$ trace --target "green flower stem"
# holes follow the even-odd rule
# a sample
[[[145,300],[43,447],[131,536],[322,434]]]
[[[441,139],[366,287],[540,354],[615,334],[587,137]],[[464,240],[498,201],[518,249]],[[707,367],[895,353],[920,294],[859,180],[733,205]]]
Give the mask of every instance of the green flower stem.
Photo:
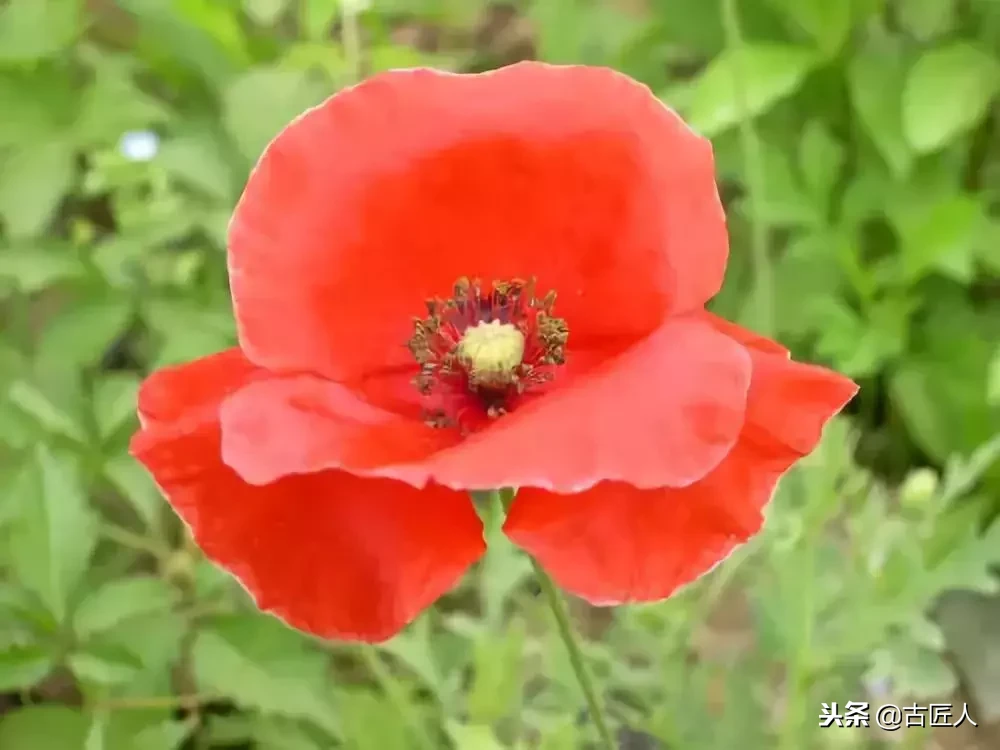
[[[590,715],[600,737],[602,747],[606,750],[616,750],[616,744],[610,731],[594,685],[594,681],[585,664],[579,644],[572,628],[565,603],[552,580],[536,561],[532,558],[534,572],[556,621],[558,632],[568,652],[573,670],[585,697]]]

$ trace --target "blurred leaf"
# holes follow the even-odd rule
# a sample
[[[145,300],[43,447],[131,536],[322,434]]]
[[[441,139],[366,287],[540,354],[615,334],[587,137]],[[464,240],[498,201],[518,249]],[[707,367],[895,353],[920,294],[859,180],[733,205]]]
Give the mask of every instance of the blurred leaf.
[[[902,26],[916,38],[922,40],[930,40],[937,36],[943,36],[949,31],[954,22],[955,16],[955,3],[951,0],[896,0],[894,11]]]
[[[26,414],[30,415],[48,432],[65,436],[81,443],[87,440],[85,429],[79,417],[55,402],[43,391],[27,381],[19,380],[11,384],[7,395],[11,402]]]
[[[70,188],[74,176],[73,147],[66,139],[54,138],[42,144],[28,146],[8,154],[0,160],[0,216],[4,222],[11,237],[28,237],[36,235],[46,226],[64,195]]]
[[[985,115],[990,101],[1000,88],[1000,62],[973,46],[965,43],[954,43],[926,52],[910,69],[903,91],[903,130],[910,145],[919,152],[928,152],[939,148],[957,135],[975,126]]]
[[[500,743],[489,726],[459,724],[455,722],[449,722],[447,729],[449,735],[457,747],[467,750],[504,750],[505,746]]]
[[[979,202],[970,196],[956,195],[947,200],[936,202],[929,210],[919,215],[909,217],[902,227],[902,251],[901,260],[904,279],[911,283],[936,267],[950,270],[957,261],[965,271],[958,274],[958,280],[968,282],[972,280],[972,258],[973,244],[983,217]]]
[[[11,62],[30,62],[53,55],[72,42],[80,29],[81,13],[81,0],[9,0],[0,12],[0,63]]]
[[[36,353],[37,366],[43,371],[53,373],[72,371],[98,364],[117,337],[124,333],[132,313],[131,301],[108,290],[101,292],[96,291],[93,295],[65,306],[50,320],[38,342]]]
[[[279,18],[289,3],[289,0],[243,0],[243,5],[248,16],[255,22],[264,26],[269,26],[274,24]]]
[[[44,446],[36,450],[38,477],[37,494],[23,503],[23,515],[19,529],[11,540],[14,572],[25,587],[37,594],[56,618],[61,621],[65,615],[68,600],[76,584],[86,569],[87,562],[96,543],[96,520],[88,505],[87,498],[76,466],[64,456],[54,454]]]
[[[57,706],[29,706],[10,711],[0,716],[0,747],[12,750],[34,750],[43,748],[55,750],[68,750],[83,749],[90,723],[88,717],[72,708]]]
[[[922,700],[933,699],[940,696],[951,694],[957,685],[958,681],[953,671],[940,655],[930,650],[909,643],[896,641],[875,653],[869,678],[874,677],[888,677],[899,694]]]
[[[826,212],[833,189],[839,177],[839,173],[844,160],[844,148],[819,121],[813,120],[805,127],[799,149],[800,167],[805,185],[809,190],[814,199]]]
[[[157,578],[142,576],[110,581],[86,597],[74,614],[74,632],[83,640],[91,635],[114,628],[122,622],[130,619],[169,611],[174,604],[174,594],[169,585]]]
[[[378,696],[369,691],[353,689],[340,692],[338,702],[342,710],[343,736],[353,750],[409,750],[414,745],[410,740],[411,730],[395,708],[382,696]]]
[[[689,124],[707,137],[711,137],[738,123],[743,115],[753,117],[765,111],[778,101],[792,94],[801,84],[815,62],[814,55],[808,50],[798,47],[773,44],[746,45],[740,52],[729,50],[716,57],[694,83],[687,114]],[[741,99],[737,87],[741,84],[745,87],[742,96],[746,111],[741,111]]]
[[[293,631],[265,615],[219,618],[215,627],[202,630],[198,635],[193,648],[193,660],[196,680],[203,691],[225,695],[241,705],[281,716],[307,719],[334,736],[338,735],[338,727],[333,708],[327,696],[323,665],[318,653],[307,647],[305,641]]]
[[[306,0],[300,4],[301,23],[308,39],[317,40],[326,38],[330,31],[333,23],[339,14],[341,0]]]
[[[136,402],[140,379],[135,374],[121,373],[113,373],[104,376],[96,383],[93,394],[93,413],[100,438],[107,439],[136,416]]]
[[[0,653],[0,692],[11,692],[31,688],[43,679],[51,670],[54,664],[54,656],[45,648],[38,646],[30,646],[18,647],[6,647]]]
[[[897,175],[904,175],[908,170],[913,158],[903,130],[902,93],[906,75],[905,59],[900,55],[895,55],[880,51],[869,50],[854,57],[848,68],[848,80],[852,103],[862,126],[887,163]]]
[[[825,54],[834,54],[840,49],[846,39],[851,27],[852,17],[852,9],[850,0],[771,0],[772,4],[782,12],[799,28],[811,37]]]
[[[194,132],[189,134],[167,140],[163,143],[158,156],[158,160],[168,172],[178,179],[220,200],[228,203],[234,199],[234,178],[233,169],[226,159],[214,134],[207,132]]]
[[[161,527],[161,515],[164,505],[160,492],[148,473],[130,455],[120,454],[108,460],[104,466],[104,475],[131,505],[147,527],[155,532]]]
[[[0,248],[0,278],[10,278],[20,290],[29,294],[34,293],[63,280],[77,278],[85,274],[85,268],[77,254],[69,247],[51,243],[46,243],[41,245]]]
[[[119,646],[99,644],[89,644],[70,654],[66,663],[77,678],[85,683],[110,686],[127,683],[135,678],[142,666],[141,661],[129,651]]]
[[[224,94],[224,123],[234,142],[249,162],[256,161],[272,138],[292,120],[309,108],[319,103],[329,92],[315,82],[308,74],[296,71],[286,71],[273,68],[259,68],[246,73],[228,86]],[[267,107],[261,108],[261,101],[267,101]]]
[[[523,673],[522,658],[526,636],[523,622],[515,620],[499,636],[490,631],[482,631],[475,645],[473,668],[473,681],[467,699],[469,716],[472,723],[490,725],[502,719],[516,709],[521,690]]]

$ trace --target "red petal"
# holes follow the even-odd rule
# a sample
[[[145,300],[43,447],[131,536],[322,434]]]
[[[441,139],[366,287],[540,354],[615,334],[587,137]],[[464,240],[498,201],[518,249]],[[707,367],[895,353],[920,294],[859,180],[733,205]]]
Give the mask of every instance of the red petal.
[[[221,411],[223,460],[245,480],[254,484],[267,484],[283,476],[337,468],[359,475],[401,478],[419,487],[426,483],[427,472],[393,472],[393,465],[416,462],[458,442],[458,435],[452,431],[431,428],[420,421],[378,408],[358,399],[354,392],[343,385],[309,375],[278,377],[253,384],[225,400]]]
[[[701,478],[723,459],[734,445],[742,427],[750,376],[750,360],[745,349],[695,317],[673,318],[651,336],[618,357],[500,419],[490,427],[430,460],[431,476],[439,483],[456,488],[539,487],[567,493],[582,490],[602,480],[621,480],[638,487],[685,486]]]
[[[789,350],[779,343],[740,326],[708,311],[703,311],[697,315],[717,330],[749,348],[754,349],[767,353],[783,355],[787,358]]]
[[[508,536],[538,559],[562,587],[598,605],[661,599],[709,570],[761,527],[763,509],[772,495],[778,479],[797,459],[814,448],[823,426],[856,393],[856,386],[847,379],[821,368],[791,362],[782,355],[750,350],[754,365],[745,427],[736,447],[717,468],[700,481],[683,488],[642,491],[620,483],[605,483],[578,495],[560,495],[533,489],[519,491],[505,525]]]
[[[268,373],[249,362],[237,347],[181,365],[166,367],[153,373],[142,383],[138,396],[138,409],[140,421],[144,427],[176,427],[186,419],[194,418],[196,422],[206,412],[217,411],[220,399]]]
[[[265,486],[249,486],[221,461],[218,415],[221,399],[238,385],[237,367],[227,371],[231,377],[221,377],[219,359],[210,359],[159,373],[145,397],[162,421],[151,422],[133,438],[131,451],[150,471],[207,556],[237,576],[259,605],[296,627],[320,636],[375,641],[390,637],[455,583],[484,550],[481,525],[467,496],[434,485],[421,491],[389,479],[364,479],[338,470],[289,477]],[[186,408],[181,395],[198,394]],[[234,353],[225,357],[238,361]]]
[[[567,319],[577,348],[601,337],[638,338],[655,328],[667,313],[696,309],[720,287],[727,254],[726,225],[715,186],[711,147],[639,84],[607,69],[523,63],[483,75],[459,75],[420,70],[387,72],[337,95],[293,122],[269,147],[253,173],[230,228],[229,268],[241,343],[252,360],[272,370],[310,370],[341,381],[411,360],[403,345],[411,332],[411,316],[423,313],[424,298],[449,294],[454,281],[464,275],[487,281],[537,277],[539,289],[559,292],[558,314]]]

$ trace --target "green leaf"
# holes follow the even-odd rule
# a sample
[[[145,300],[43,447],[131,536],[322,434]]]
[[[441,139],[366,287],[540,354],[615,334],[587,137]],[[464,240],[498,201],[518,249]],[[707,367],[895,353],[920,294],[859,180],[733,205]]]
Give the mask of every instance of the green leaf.
[[[73,146],[64,139],[54,138],[43,143],[26,146],[8,154],[0,162],[0,217],[3,221],[11,237],[29,237],[39,234],[49,222],[59,203],[71,186],[74,177]]]
[[[141,660],[129,650],[114,644],[97,644],[91,643],[70,654],[67,660],[67,664],[76,677],[84,683],[106,686],[127,684],[135,678],[143,666]]]
[[[99,436],[103,439],[109,438],[126,424],[135,418],[139,378],[133,374],[123,373],[113,373],[102,377],[95,386],[93,397],[93,410]]]
[[[288,0],[243,0],[243,5],[248,16],[255,22],[264,26],[272,26],[279,18],[288,5]],[[312,5],[312,1],[305,4]]]
[[[84,572],[92,551],[96,544],[96,519],[89,506],[76,465],[64,456],[54,454],[43,446],[36,450],[37,481],[35,485],[36,494],[22,502],[23,513],[18,530],[11,539],[12,567],[23,586],[36,594],[58,621],[63,620],[70,595]]]
[[[486,630],[481,632],[475,646],[473,666],[473,681],[468,696],[468,711],[470,719],[473,723],[489,725],[502,719],[517,707],[521,692],[523,669],[522,661],[526,636],[523,621],[515,620],[507,626],[502,635]]]
[[[85,269],[79,257],[71,248],[52,243],[47,243],[43,245],[10,247],[0,249],[0,279],[9,278],[22,291],[29,294],[39,291],[58,282],[83,276]]]
[[[844,150],[842,144],[834,138],[820,121],[814,119],[805,127],[799,147],[799,158],[803,181],[824,214],[828,208],[833,189],[839,177],[844,158]]]
[[[412,732],[400,715],[384,697],[367,690],[343,690],[338,696],[338,703],[341,708],[344,738],[354,750],[409,750],[412,746],[410,739]]]
[[[271,618],[260,615],[220,618],[214,627],[200,632],[193,647],[193,661],[196,681],[202,691],[224,695],[246,707],[281,716],[306,719],[335,736],[339,733],[333,707],[328,697],[323,661],[318,653],[307,646],[303,638]]]
[[[955,4],[953,0],[896,0],[894,7],[894,12],[902,27],[919,40],[927,41],[939,36],[945,35],[953,25],[955,20]]]
[[[24,413],[31,416],[42,428],[51,433],[65,436],[82,443],[87,439],[85,428],[79,417],[59,404],[46,393],[27,381],[19,380],[11,384],[7,396],[14,405]]]
[[[108,460],[104,466],[104,475],[129,503],[149,530],[155,533],[160,530],[162,523],[161,517],[164,505],[160,492],[148,473],[138,462],[129,455],[119,454]]]
[[[103,631],[110,630],[126,620],[149,615],[153,613],[170,611],[174,603],[175,594],[169,585],[157,578],[144,576],[112,581],[93,592],[80,604],[74,615],[74,632],[82,639]]]
[[[981,206],[974,197],[957,194],[945,200],[936,202],[921,214],[910,215],[900,222],[902,277],[911,284],[936,267],[950,273],[954,268],[965,269],[964,273],[959,272],[958,280],[971,283],[974,245],[981,223],[984,219]]]
[[[0,716],[0,747],[12,750],[39,750],[43,748],[55,750],[71,750],[82,749],[86,740],[90,724],[89,718],[75,709],[59,706],[31,706],[10,711]]]
[[[0,12],[0,62],[30,62],[56,54],[74,40],[80,28],[81,0],[9,0]]]
[[[828,55],[836,53],[846,40],[852,24],[852,8],[849,0],[770,0],[778,9],[786,15],[793,24],[807,34],[814,40],[821,51]]]
[[[707,137],[711,137],[740,122],[743,116],[753,117],[764,112],[779,101],[795,92],[802,83],[815,62],[815,55],[809,50],[793,46],[773,44],[757,44],[748,46],[737,52],[729,50],[716,57],[694,82],[687,113],[689,124]],[[744,86],[740,97],[739,86]]]
[[[48,324],[38,343],[36,353],[38,367],[45,372],[67,372],[98,364],[117,337],[125,332],[132,312],[132,305],[130,300],[107,289],[103,289],[82,300],[66,306]]]
[[[871,50],[857,55],[848,66],[847,73],[851,101],[861,124],[885,161],[897,175],[905,175],[914,159],[903,131],[902,94],[906,73],[905,59],[900,55]]]
[[[991,100],[1000,87],[1000,63],[986,53],[967,43],[958,42],[927,52],[919,58],[910,70],[903,90],[903,129],[909,143],[916,151],[926,153],[942,147],[953,138],[975,126],[985,116]]]
[[[272,138],[291,121],[309,108],[319,103],[329,92],[305,73],[296,71],[287,71],[274,68],[258,68],[243,75],[228,86],[224,93],[223,121],[236,145],[249,162],[256,161]],[[266,101],[268,106],[261,108],[261,101]]]
[[[0,692],[16,691],[31,688],[48,675],[54,664],[54,656],[46,649],[40,646],[6,647],[0,654]]]

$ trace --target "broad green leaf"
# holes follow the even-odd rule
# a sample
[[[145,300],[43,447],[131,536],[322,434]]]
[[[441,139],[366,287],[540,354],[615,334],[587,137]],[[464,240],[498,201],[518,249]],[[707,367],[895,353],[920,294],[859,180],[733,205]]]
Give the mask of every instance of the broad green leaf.
[[[193,661],[196,681],[203,691],[227,696],[240,705],[270,714],[309,720],[335,737],[338,733],[338,724],[333,706],[328,697],[322,656],[308,646],[302,637],[265,615],[220,618],[215,627],[200,631],[193,648]]]
[[[78,680],[88,684],[107,686],[127,684],[137,676],[143,666],[141,660],[129,650],[117,645],[89,644],[69,654],[67,664]]]
[[[163,141],[157,160],[177,179],[206,193],[210,196],[228,204],[235,198],[234,191],[235,180],[232,167],[225,158],[221,145],[212,133],[201,131]]]
[[[844,158],[844,148],[819,121],[813,120],[805,127],[799,147],[799,161],[804,183],[825,214],[833,189],[839,178]]]
[[[954,24],[956,5],[955,0],[896,0],[894,7],[895,14],[901,25],[916,38],[924,41],[928,41],[946,34]]]
[[[132,304],[130,300],[114,293],[110,289],[95,290],[93,295],[65,307],[50,321],[38,341],[36,352],[36,362],[39,368],[50,373],[66,372],[97,365],[117,338],[125,333],[132,313]]]
[[[306,0],[300,4],[300,17],[303,29],[308,39],[313,40],[320,40],[326,38],[334,21],[339,13],[341,0]]]
[[[861,125],[886,162],[897,175],[905,175],[914,159],[903,131],[902,94],[906,73],[905,61],[902,56],[885,51],[868,50],[855,56],[848,66],[847,75],[852,103]]]
[[[173,606],[175,595],[170,586],[158,578],[143,576],[110,581],[86,597],[76,610],[73,620],[75,633],[82,639],[117,626],[123,621],[156,613],[166,613]]]
[[[960,281],[971,282],[974,243],[983,215],[979,202],[973,197],[957,194],[947,200],[937,202],[921,215],[907,216],[901,227],[901,260],[904,279],[911,283],[936,267],[950,272],[957,264],[966,271],[958,277]]]
[[[711,137],[738,123],[745,117],[754,117],[764,112],[780,100],[792,94],[802,83],[816,61],[811,51],[799,47],[775,44],[756,44],[747,46],[739,52],[729,50],[716,57],[694,82],[687,113],[689,123],[705,136]]]
[[[53,243],[46,244],[0,248],[0,279],[9,278],[21,290],[26,293],[34,293],[58,282],[83,276],[86,271],[81,259],[72,248]]]
[[[69,597],[83,573],[96,543],[96,518],[89,506],[82,481],[76,465],[64,455],[55,454],[45,447],[39,447],[36,452],[37,479],[34,495],[21,501],[23,511],[18,528],[11,541],[14,572],[24,586],[35,593],[58,620],[64,618]]]
[[[71,186],[74,176],[73,147],[66,139],[55,138],[42,143],[29,145],[0,157],[0,217],[11,237],[29,237],[39,234],[51,219],[59,203]]]
[[[164,503],[159,490],[148,473],[131,456],[120,454],[108,460],[104,466],[104,475],[130,504],[148,529],[156,533],[161,528]]]
[[[93,414],[100,438],[107,439],[113,435],[128,422],[135,418],[137,393],[139,386],[139,379],[136,375],[125,373],[112,373],[101,378],[95,385],[93,395]]]
[[[11,62],[29,62],[54,55],[71,42],[80,30],[82,0],[9,0],[0,11],[0,63]]]
[[[15,750],[70,750],[83,749],[90,725],[89,718],[75,709],[59,706],[50,705],[23,707],[0,715],[0,748]]]
[[[834,54],[839,50],[847,38],[852,22],[852,10],[850,0],[769,0],[775,7],[788,17],[793,25],[807,34],[815,41],[819,49],[826,54]]]
[[[38,646],[30,646],[18,647],[7,647],[0,651],[0,692],[11,692],[31,688],[47,676],[52,669],[55,661],[53,653],[48,649]]]
[[[224,91],[224,104],[223,119],[225,126],[237,146],[248,161],[256,161],[272,138],[293,119],[331,93],[305,73],[268,68],[259,68],[246,73],[235,81]],[[261,108],[261,101],[266,101],[268,106]]]
[[[357,750],[409,750],[414,744],[409,740],[412,732],[398,712],[385,697],[368,691],[355,689],[341,691],[338,695],[338,703],[342,711],[343,735],[349,746]]]
[[[289,0],[243,0],[243,5],[248,16],[255,22],[264,26],[270,26],[276,22],[289,4]]]
[[[453,721],[448,723],[448,734],[457,746],[465,750],[504,750],[505,746],[499,741],[493,731],[489,726],[462,724]]]
[[[482,631],[475,645],[473,665],[473,681],[467,697],[469,718],[473,723],[491,725],[508,715],[516,709],[521,694],[523,671],[522,661],[526,636],[523,621],[513,621],[507,627],[501,636],[487,630]]]
[[[918,59],[910,70],[904,86],[902,103],[903,129],[908,142],[917,152],[929,152],[940,148],[953,138],[973,127],[985,116],[991,100],[1000,88],[1000,62],[981,50],[962,41],[926,52]]]
[[[18,380],[10,385],[7,396],[12,404],[25,414],[30,416],[45,430],[51,433],[65,436],[79,442],[85,442],[87,438],[85,428],[79,415],[73,413],[73,411],[58,403],[41,389],[24,380]]]

